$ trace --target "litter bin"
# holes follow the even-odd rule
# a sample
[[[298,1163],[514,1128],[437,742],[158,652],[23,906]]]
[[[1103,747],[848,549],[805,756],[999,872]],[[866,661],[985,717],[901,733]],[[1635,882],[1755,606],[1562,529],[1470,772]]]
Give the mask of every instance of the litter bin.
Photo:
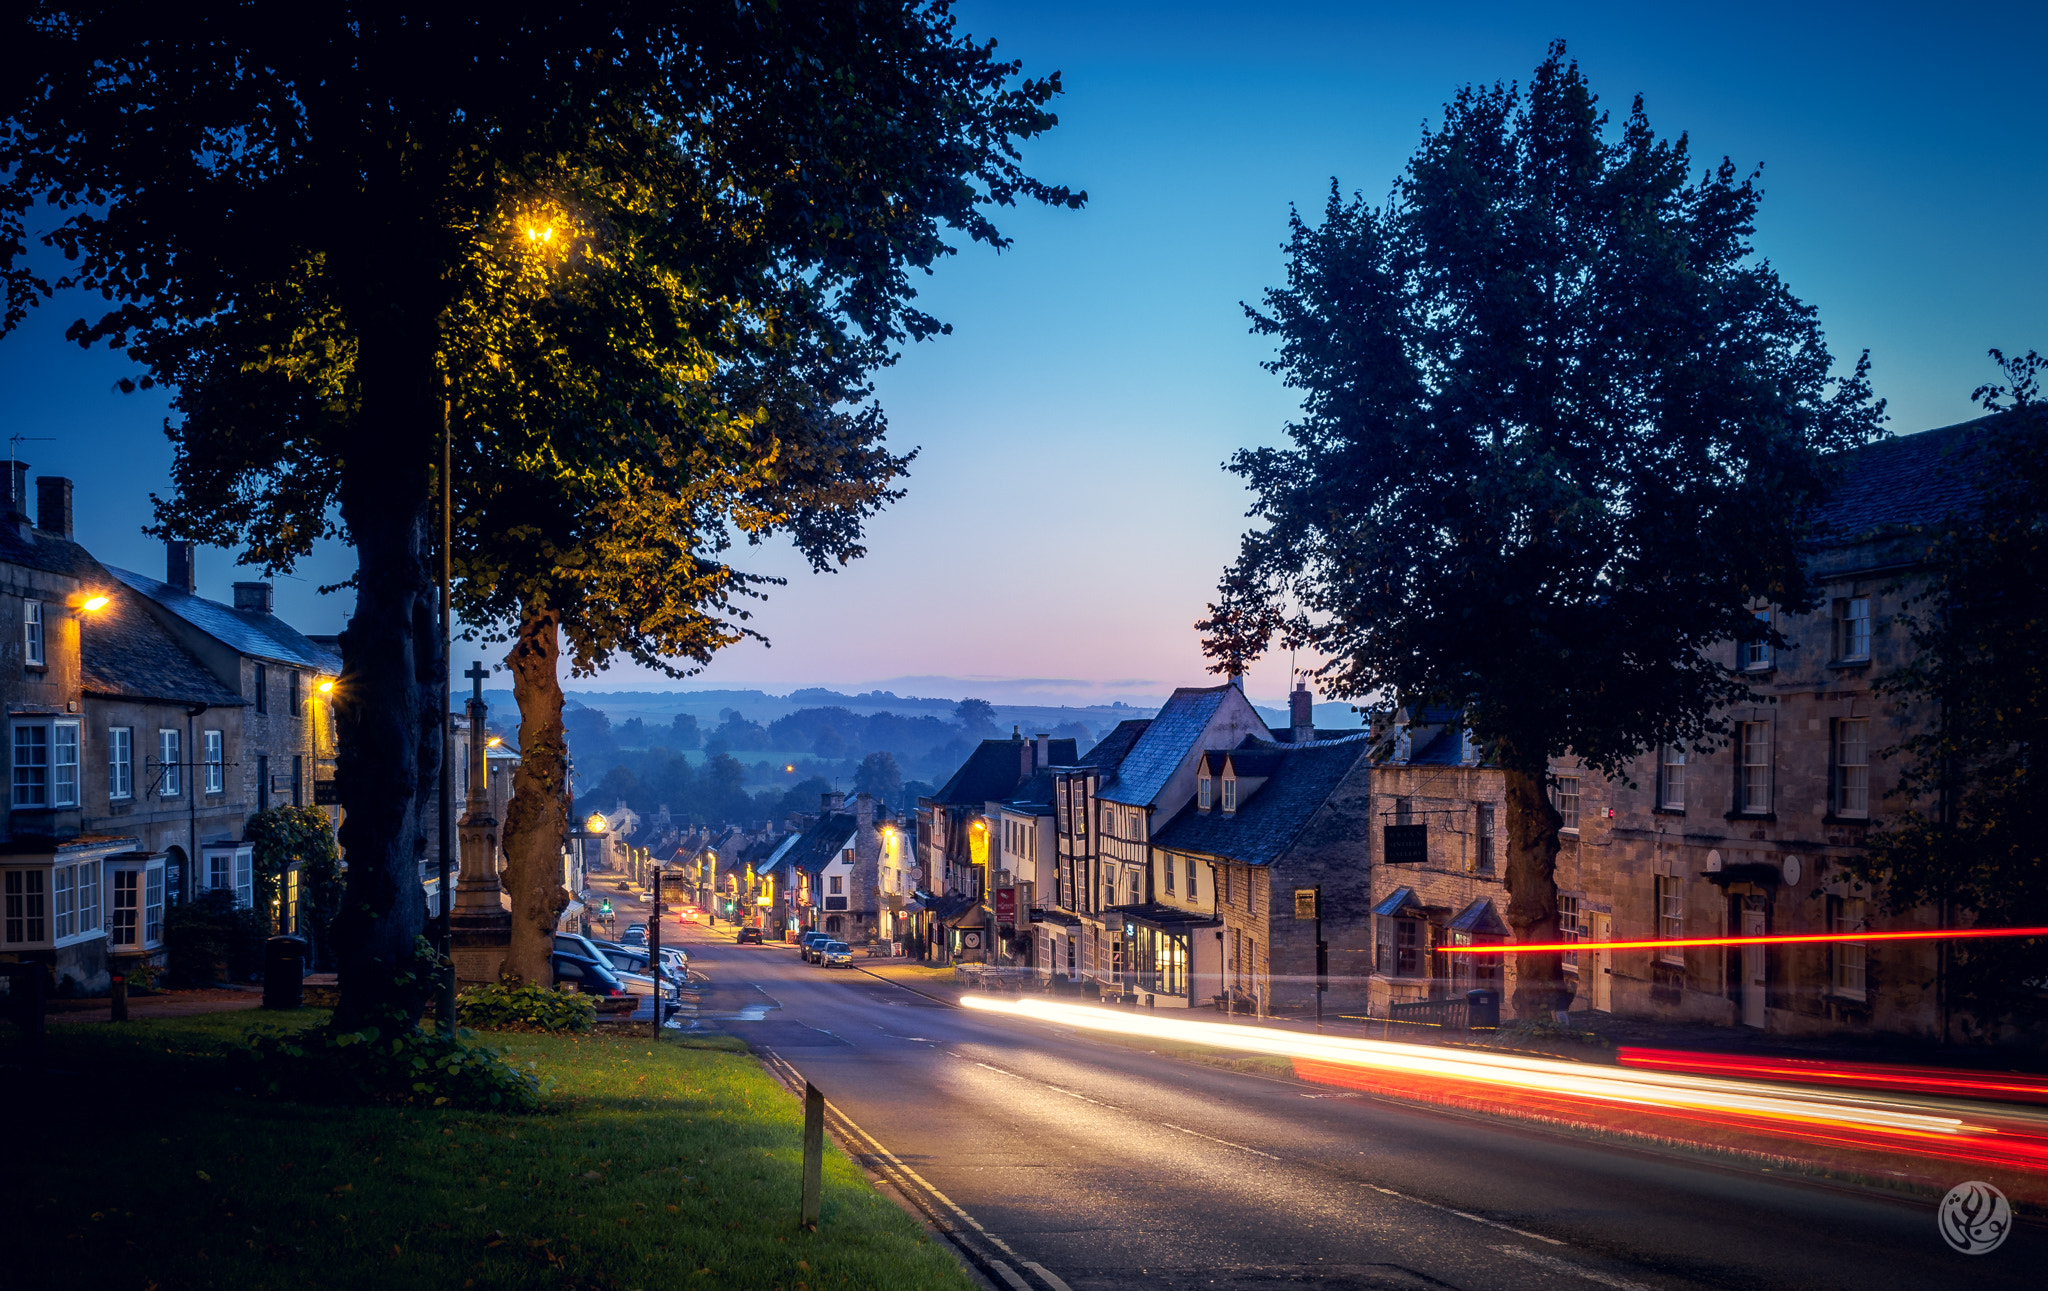
[[[1468,1020],[1467,1025],[1469,1029],[1498,1029],[1500,1020],[1500,995],[1497,990],[1486,988],[1468,990]]]
[[[286,1010],[300,1008],[303,1002],[302,981],[307,948],[305,940],[299,936],[282,935],[269,938],[266,943],[264,966],[264,1008]]]

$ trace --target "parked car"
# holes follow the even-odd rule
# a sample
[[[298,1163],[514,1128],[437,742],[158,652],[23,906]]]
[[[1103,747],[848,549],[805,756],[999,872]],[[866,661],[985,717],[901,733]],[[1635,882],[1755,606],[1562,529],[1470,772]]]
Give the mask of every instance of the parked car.
[[[620,936],[620,941],[627,944],[643,944],[647,941],[648,935],[646,924],[637,922],[628,925]]]
[[[821,945],[833,939],[829,934],[813,931],[804,934],[800,942],[800,955],[807,962],[816,962],[816,952]]]
[[[853,964],[853,956],[849,945],[845,942],[828,940],[820,947],[818,963],[827,968],[840,967],[852,968]]]
[[[657,976],[650,967],[650,956],[647,948],[626,946],[618,943],[594,939],[586,939],[618,972],[637,974],[649,977]],[[686,964],[677,963],[678,958],[664,952],[660,976],[671,989],[678,989],[685,980]]]
[[[622,967],[593,940],[580,934],[557,932],[554,937],[554,951],[598,962],[607,966],[633,994],[652,995],[659,989],[665,996],[675,996],[676,988],[672,981],[658,988],[655,979],[646,973]]]
[[[754,928],[741,928],[737,934],[736,943],[741,945],[752,944],[758,945],[763,943],[763,936],[761,930]]]
[[[624,997],[633,993],[607,965],[587,957],[557,951],[552,957],[553,973],[556,985],[572,984],[583,994],[605,997]]]

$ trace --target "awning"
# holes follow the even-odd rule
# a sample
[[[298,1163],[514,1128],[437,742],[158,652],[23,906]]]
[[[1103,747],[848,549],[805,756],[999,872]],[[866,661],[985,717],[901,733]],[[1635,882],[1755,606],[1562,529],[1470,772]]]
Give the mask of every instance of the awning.
[[[1193,927],[1218,927],[1221,921],[1211,916],[1157,902],[1147,902],[1142,904],[1107,908],[1101,912],[1105,923],[1120,920],[1127,923],[1140,924],[1157,929],[1179,931]]]
[[[1424,917],[1425,909],[1412,888],[1403,886],[1373,907],[1372,913],[1381,916]]]
[[[1508,936],[1510,931],[1501,918],[1490,899],[1481,898],[1474,901],[1448,925],[1450,930],[1478,936]]]
[[[1052,924],[1067,927],[1078,927],[1081,921],[1078,917],[1069,913],[1056,910],[1035,909],[1031,911],[1032,923]]]

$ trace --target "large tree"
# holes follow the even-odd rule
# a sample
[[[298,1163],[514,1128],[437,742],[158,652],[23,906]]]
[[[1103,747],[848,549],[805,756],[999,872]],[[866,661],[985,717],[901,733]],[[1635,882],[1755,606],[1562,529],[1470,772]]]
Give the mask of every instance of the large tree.
[[[415,866],[425,844],[421,815],[441,752],[430,516],[447,397],[471,398],[492,355],[471,333],[491,303],[521,299],[533,249],[559,227],[575,256],[630,248],[634,262],[606,268],[580,309],[606,318],[647,306],[618,347],[625,374],[603,391],[645,390],[648,373],[698,367],[628,453],[612,417],[586,442],[565,431],[531,476],[578,506],[670,471],[669,496],[690,499],[701,480],[673,469],[674,453],[730,463],[779,451],[746,397],[821,362],[858,373],[941,325],[914,307],[909,275],[948,253],[944,232],[1001,243],[983,208],[1025,197],[1066,204],[1079,199],[1022,172],[1015,143],[1049,127],[1057,79],[1019,80],[1017,66],[957,32],[945,0],[502,7],[248,4],[196,13],[134,3],[44,3],[11,8],[0,33],[23,74],[0,88],[0,257],[11,327],[28,305],[70,285],[106,298],[108,309],[71,327],[76,340],[126,348],[144,383],[175,387],[176,490],[162,523],[186,536],[239,546],[254,564],[288,570],[323,533],[346,537],[359,558],[336,710],[349,891],[335,934],[344,993],[337,1024],[416,1018],[426,988],[413,960],[425,913]],[[37,238],[70,258],[61,276],[39,278],[26,251]],[[789,485],[742,468],[740,484],[703,505]],[[526,749],[558,737],[544,720],[521,729]]]
[[[1973,476],[1975,505],[1932,529],[1923,555],[1926,578],[1900,616],[1912,646],[1905,663],[1879,683],[1879,691],[1928,715],[1909,737],[1883,754],[1903,760],[1898,787],[1854,868],[1874,885],[1893,913],[1934,906],[1947,926],[2048,927],[2048,791],[2041,762],[2048,738],[2048,623],[2039,590],[2048,586],[2048,405],[2042,402],[2041,378],[2048,361],[2035,352],[2013,359],[1993,350],[2007,380],[1975,391],[1975,398],[1998,417],[1970,457],[1951,466]],[[2048,938],[1980,940],[1943,946],[1942,1004],[1944,1030],[1958,1013],[1982,1032],[1994,1034],[2007,1022],[2038,1026],[2047,1010]]]
[[[1256,520],[1201,627],[1217,671],[1238,668],[1280,639],[1325,654],[1324,684],[1337,697],[1455,705],[1506,776],[1508,921],[1518,940],[1554,940],[1560,819],[1545,789],[1553,760],[1568,754],[1611,776],[1656,743],[1707,743],[1726,731],[1716,712],[1748,691],[1716,644],[1769,632],[1750,611],[1760,601],[1798,612],[1814,602],[1798,553],[1804,513],[1825,485],[1824,454],[1867,439],[1882,420],[1861,364],[1838,381],[1813,310],[1797,300],[1749,244],[1761,192],[1727,161],[1695,175],[1686,140],[1657,137],[1638,99],[1617,133],[1560,43],[1526,87],[1465,87],[1425,137],[1384,206],[1332,190],[1320,225],[1293,217],[1287,281],[1250,312],[1254,332],[1278,339],[1277,371],[1304,399],[1285,446],[1240,450],[1230,465],[1250,486]],[[1561,965],[1542,955],[1519,963],[1516,1012],[1529,1018],[1561,1004]]]

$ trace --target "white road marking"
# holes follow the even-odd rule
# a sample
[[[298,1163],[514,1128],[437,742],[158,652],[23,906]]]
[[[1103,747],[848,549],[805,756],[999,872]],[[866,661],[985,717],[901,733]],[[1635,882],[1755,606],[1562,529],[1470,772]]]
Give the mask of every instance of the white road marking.
[[[1569,1274],[1622,1291],[1653,1291],[1644,1284],[1611,1275],[1551,1256],[1512,1246],[1497,1246],[1496,1251],[1557,1272]]]
[[[1281,1160],[1280,1157],[1240,1144],[1218,1138],[1176,1125],[1161,1122],[1164,1127],[1266,1158],[1277,1161]]]
[[[1369,1185],[1377,1192],[1487,1226],[1557,1246],[1566,1246],[1566,1242],[1540,1234],[1531,1232],[1405,1194],[1377,1185]]]
[[[1026,1076],[984,1063],[976,1061],[974,1065],[1017,1079],[1039,1084],[1043,1087],[1090,1104],[1120,1111],[1124,1109],[1114,1107],[1065,1088],[1038,1081]],[[956,1057],[966,1057],[955,1053]]]
[[[1030,1261],[1024,1261],[1023,1266],[1041,1279],[1054,1291],[1071,1291],[1070,1287],[1063,1280],[1040,1264]]]

